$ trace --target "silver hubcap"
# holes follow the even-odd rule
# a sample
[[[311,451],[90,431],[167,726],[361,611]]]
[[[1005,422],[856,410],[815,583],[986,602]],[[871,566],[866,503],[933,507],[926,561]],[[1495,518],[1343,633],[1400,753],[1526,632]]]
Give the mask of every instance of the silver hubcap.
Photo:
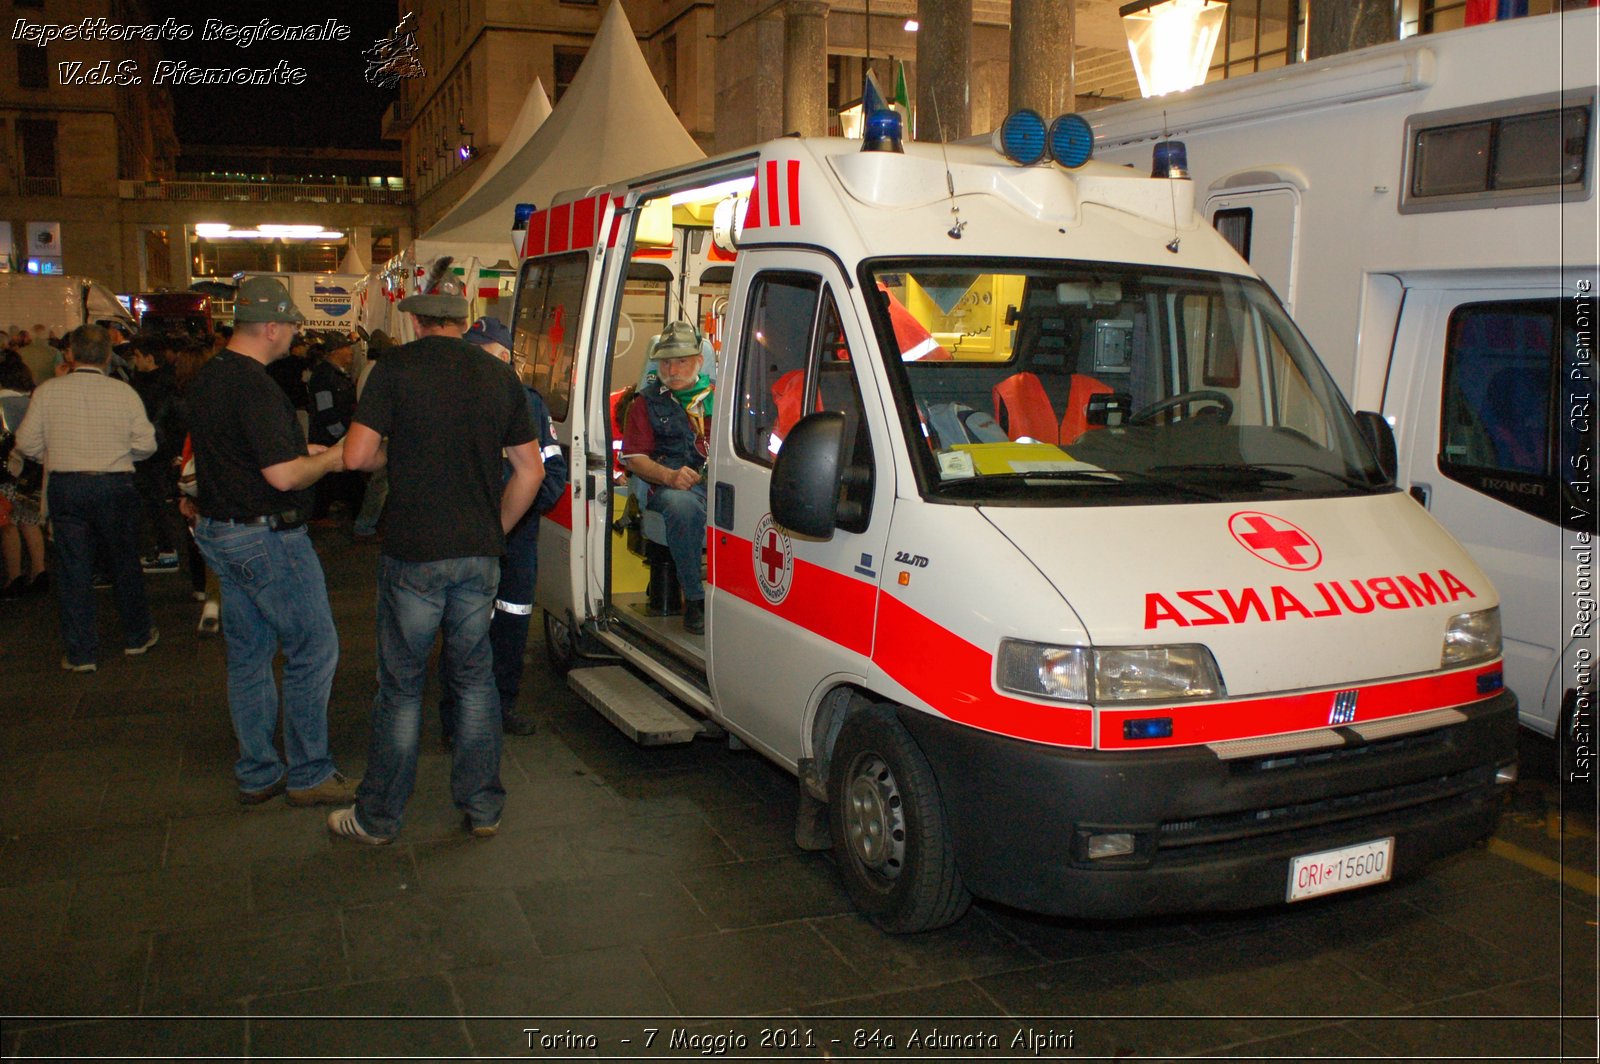
[[[886,762],[876,755],[866,754],[856,760],[848,786],[844,816],[846,833],[855,858],[865,867],[886,878],[895,879],[904,865],[906,835],[903,806],[896,782]]]

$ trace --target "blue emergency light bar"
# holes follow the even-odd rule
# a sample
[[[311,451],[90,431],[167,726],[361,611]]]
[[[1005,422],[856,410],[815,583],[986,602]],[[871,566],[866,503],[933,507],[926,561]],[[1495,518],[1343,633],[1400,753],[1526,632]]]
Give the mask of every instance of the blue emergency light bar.
[[[1059,164],[1068,168],[1076,168],[1085,164],[1092,155],[1094,139],[1092,129],[1087,121],[1078,114],[1062,114],[1051,123],[1048,131],[1047,144],[1051,157]]]
[[[1041,161],[1046,155],[1046,126],[1042,116],[1030,109],[1021,109],[1008,115],[994,133],[993,141],[995,149],[1008,159],[1020,165],[1031,166]]]
[[[1088,122],[1077,114],[1060,115],[1047,126],[1043,118],[1034,110],[1023,108],[1008,115],[994,132],[992,139],[994,149],[1010,161],[1023,166],[1033,166],[1048,157],[1067,168],[1081,167],[1090,159],[1093,149],[1093,131]]]
[[[892,109],[879,109],[868,115],[865,124],[862,151],[874,151],[903,152],[903,127],[900,114]]]
[[[1187,164],[1186,146],[1183,141],[1167,140],[1155,144],[1153,150],[1152,178],[1190,179]]]

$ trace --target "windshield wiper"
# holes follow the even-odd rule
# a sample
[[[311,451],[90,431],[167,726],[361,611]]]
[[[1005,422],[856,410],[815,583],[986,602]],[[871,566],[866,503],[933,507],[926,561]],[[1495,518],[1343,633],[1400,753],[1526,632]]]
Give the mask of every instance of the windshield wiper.
[[[1273,486],[1296,491],[1305,489],[1280,482],[1292,480],[1297,475],[1286,470],[1304,470],[1336,481],[1350,487],[1367,490],[1375,487],[1372,483],[1305,463],[1289,463],[1266,462],[1262,463],[1197,463],[1166,465],[1152,467],[1152,472],[1197,473],[1211,473],[1243,479],[1247,476],[1255,482],[1276,481]]]
[[[1122,470],[1046,469],[1042,470],[983,474],[977,476],[943,481],[941,488],[949,489],[957,485],[973,483],[994,484],[998,482],[1010,483],[1046,480],[1055,480],[1142,488],[1153,487],[1213,501],[1221,497],[1212,492],[1145,472]]]

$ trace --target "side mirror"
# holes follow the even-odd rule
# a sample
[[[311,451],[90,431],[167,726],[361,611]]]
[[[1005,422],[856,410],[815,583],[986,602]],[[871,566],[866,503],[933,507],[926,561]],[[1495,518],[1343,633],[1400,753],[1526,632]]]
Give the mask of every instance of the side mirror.
[[[1371,449],[1381,471],[1388,480],[1395,481],[1398,472],[1397,446],[1391,426],[1381,414],[1371,411],[1358,411],[1355,415],[1358,428],[1363,438]]]
[[[769,489],[769,504],[774,520],[788,530],[809,537],[830,540],[837,525],[845,416],[841,412],[811,413],[796,423],[785,438],[775,461]]]

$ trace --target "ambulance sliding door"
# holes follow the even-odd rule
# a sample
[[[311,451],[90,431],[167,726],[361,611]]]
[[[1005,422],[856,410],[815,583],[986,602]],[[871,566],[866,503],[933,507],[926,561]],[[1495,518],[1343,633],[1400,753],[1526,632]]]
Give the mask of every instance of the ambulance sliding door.
[[[747,293],[741,320],[732,321],[717,398],[718,459],[709,493],[708,631],[709,671],[716,700],[730,723],[776,759],[792,767],[802,755],[807,712],[825,686],[866,676],[871,655],[878,586],[892,508],[892,467],[878,393],[866,363],[865,333],[850,301],[851,288],[833,260],[817,253],[752,250],[741,253],[739,289]],[[845,413],[846,464],[863,474],[844,493],[857,514],[825,540],[804,538],[774,524],[768,496],[773,462],[788,431],[804,413],[821,410]]]

